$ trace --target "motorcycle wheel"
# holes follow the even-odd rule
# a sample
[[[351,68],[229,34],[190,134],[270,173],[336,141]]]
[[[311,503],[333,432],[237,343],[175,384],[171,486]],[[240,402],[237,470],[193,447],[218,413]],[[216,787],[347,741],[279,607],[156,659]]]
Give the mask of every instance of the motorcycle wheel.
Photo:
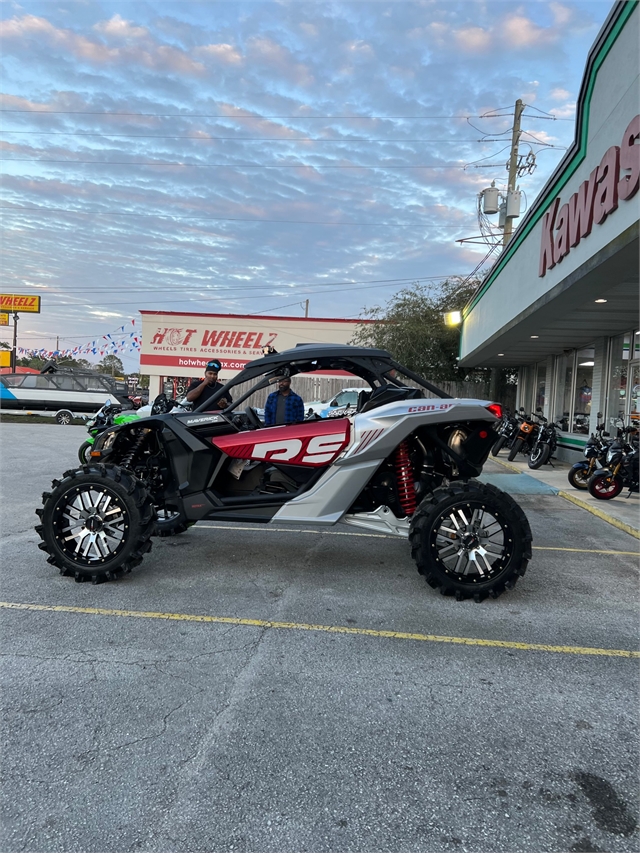
[[[513,461],[518,453],[521,451],[524,445],[524,439],[519,438],[514,441],[512,446],[508,455],[508,460]]]
[[[597,472],[589,479],[588,488],[590,494],[597,499],[602,500],[608,500],[617,497],[623,489],[623,482],[621,477],[617,476],[612,476],[605,472]]]
[[[48,553],[48,562],[58,567],[61,574],[74,576],[77,582],[89,580],[95,583],[117,579],[140,563],[144,554],[152,548],[150,539],[154,522],[154,509],[151,499],[142,483],[130,473],[114,465],[85,465],[81,469],[67,471],[61,480],[53,480],[52,491],[43,493],[43,507],[35,510],[42,522],[35,527],[42,540],[39,544],[40,549]]]
[[[78,451],[78,458],[81,464],[88,464],[91,462],[91,458],[90,454],[93,444],[87,441],[85,441],[80,447]]]
[[[156,508],[156,518],[152,535],[163,538],[181,534],[195,523],[186,521],[179,511],[174,511],[163,508]]]
[[[570,470],[568,474],[568,481],[573,487],[579,490],[588,490],[589,484],[589,480],[592,476],[588,465],[580,463],[576,463]]]
[[[491,453],[494,457],[497,457],[500,451],[507,441],[507,437],[505,435],[501,435],[494,444],[492,448]]]
[[[513,589],[519,577],[524,575],[531,556],[532,535],[528,521],[523,511],[509,495],[493,486],[474,481],[452,483],[447,487],[438,488],[424,498],[412,519],[409,536],[412,554],[418,569],[432,588],[439,588],[443,595],[455,595],[457,600],[473,597],[478,603],[488,596],[496,598],[506,590]]]
[[[530,454],[528,460],[528,467],[531,469],[538,469],[548,461],[552,450],[548,444],[538,444]]]

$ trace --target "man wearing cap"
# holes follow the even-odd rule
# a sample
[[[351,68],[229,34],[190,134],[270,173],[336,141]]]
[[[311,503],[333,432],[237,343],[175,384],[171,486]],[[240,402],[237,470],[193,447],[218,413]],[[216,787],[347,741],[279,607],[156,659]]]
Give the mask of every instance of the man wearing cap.
[[[268,396],[265,406],[265,426],[281,424],[287,424],[300,422],[304,420],[304,404],[302,398],[291,390],[291,379],[283,376],[279,381],[279,390],[272,393]]]
[[[205,376],[203,380],[194,379],[188,387],[186,397],[187,401],[194,404],[197,407],[225,386],[217,381],[219,372],[221,365],[219,361],[214,359],[208,362],[205,369]],[[231,397],[228,393],[226,396],[218,399],[211,405],[211,410],[220,410],[225,408],[233,402]]]

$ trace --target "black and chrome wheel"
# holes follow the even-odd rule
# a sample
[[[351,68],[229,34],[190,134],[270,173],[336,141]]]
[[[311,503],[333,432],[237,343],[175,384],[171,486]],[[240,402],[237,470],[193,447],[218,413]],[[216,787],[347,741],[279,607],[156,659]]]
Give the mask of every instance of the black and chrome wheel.
[[[49,554],[48,561],[59,567],[62,574],[73,575],[77,581],[91,580],[95,583],[115,579],[141,562],[143,556],[151,547],[150,537],[153,529],[154,515],[153,505],[142,483],[129,473],[113,465],[87,466],[66,473],[61,481],[54,481],[52,492],[43,494],[43,508],[36,511],[42,522],[36,528],[42,539],[39,547]]]
[[[510,496],[491,485],[471,481],[451,484],[448,488],[439,488],[425,498],[413,518],[410,533],[412,553],[419,571],[433,588],[440,587],[443,594],[454,594],[460,600],[471,596],[479,601],[488,595],[495,598],[506,589],[512,589],[519,576],[524,575],[528,562],[531,558],[531,531],[525,514]]]
[[[528,458],[528,467],[531,469],[538,469],[547,462],[551,454],[551,449],[550,445],[542,443],[535,446]]]

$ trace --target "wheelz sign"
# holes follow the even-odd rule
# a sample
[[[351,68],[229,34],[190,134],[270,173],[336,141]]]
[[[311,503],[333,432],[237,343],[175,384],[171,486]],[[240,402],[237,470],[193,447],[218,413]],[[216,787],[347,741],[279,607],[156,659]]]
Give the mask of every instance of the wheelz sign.
[[[601,225],[618,207],[620,201],[628,201],[637,193],[640,183],[640,115],[636,115],[628,125],[622,137],[620,146],[611,146],[604,154],[600,163],[565,204],[561,204],[561,198],[556,198],[543,218],[542,235],[539,265],[539,277],[543,277],[547,272],[558,264],[585,238],[591,233],[594,224]]]
[[[0,312],[40,313],[40,296],[31,295],[7,294],[0,294]]]
[[[259,351],[265,346],[272,346],[277,338],[277,332],[268,333],[252,331],[246,331],[206,329],[200,334],[196,328],[180,328],[158,327],[150,342],[154,350],[176,350],[180,348],[191,348],[195,351],[211,349],[220,352],[231,350],[240,350]]]

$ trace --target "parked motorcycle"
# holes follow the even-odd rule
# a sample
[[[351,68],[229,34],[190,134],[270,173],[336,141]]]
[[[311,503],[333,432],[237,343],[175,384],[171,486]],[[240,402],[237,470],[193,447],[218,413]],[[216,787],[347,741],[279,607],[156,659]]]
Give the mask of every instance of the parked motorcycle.
[[[595,472],[590,479],[588,485],[589,494],[600,500],[610,500],[619,495],[623,488],[629,488],[629,494],[639,491],[638,435],[636,428],[630,426],[618,431],[622,434],[610,444],[606,454],[606,467]],[[631,440],[627,437],[632,434]]]
[[[521,407],[517,434],[512,444],[508,457],[508,461],[513,461],[518,453],[522,452],[529,455],[540,430],[540,424],[534,422],[533,416],[525,414],[525,410]]]
[[[595,433],[592,433],[583,450],[585,461],[575,463],[569,471],[568,476],[569,483],[575,488],[581,490],[587,490],[589,486],[589,480],[596,471],[604,466],[607,451],[611,442],[607,440],[610,434],[606,432],[604,423],[598,423]],[[602,418],[602,413],[598,412],[598,420]]]
[[[191,411],[191,405],[184,400],[172,400],[167,398],[165,394],[161,394],[155,399],[153,404],[142,406],[134,411],[122,412],[122,406],[107,400],[104,406],[87,423],[87,429],[90,437],[79,447],[78,456],[80,462],[85,464],[91,461],[91,449],[98,435],[109,427],[129,423],[146,416],[173,411],[173,413]]]
[[[107,400],[105,404],[87,424],[87,429],[90,436],[79,448],[78,457],[82,465],[92,462],[91,451],[97,438],[108,428],[130,423],[153,414],[172,412],[176,414],[191,411],[191,405],[185,401],[171,400],[164,393],[155,398],[153,404],[140,407],[137,411],[122,413],[122,407]],[[155,507],[156,517],[153,534],[162,537],[172,536],[184,532],[192,523],[185,520],[180,512],[160,505]]]
[[[494,457],[498,456],[501,449],[506,446],[509,447],[516,436],[519,428],[519,420],[511,414],[509,410],[505,410],[501,424],[497,431],[498,437],[492,448],[491,453]]]
[[[528,467],[531,469],[537,469],[548,462],[553,456],[557,448],[557,436],[556,432],[557,424],[549,422],[542,414],[542,408],[537,408],[536,415],[540,424],[535,440],[531,448],[528,459]]]
[[[137,411],[127,411],[124,415],[122,412],[122,406],[108,399],[98,412],[87,423],[87,430],[89,434],[89,438],[82,443],[78,451],[78,459],[83,464],[90,463],[91,459],[90,453],[96,439],[106,428],[116,425],[124,424],[137,420],[139,416]]]

